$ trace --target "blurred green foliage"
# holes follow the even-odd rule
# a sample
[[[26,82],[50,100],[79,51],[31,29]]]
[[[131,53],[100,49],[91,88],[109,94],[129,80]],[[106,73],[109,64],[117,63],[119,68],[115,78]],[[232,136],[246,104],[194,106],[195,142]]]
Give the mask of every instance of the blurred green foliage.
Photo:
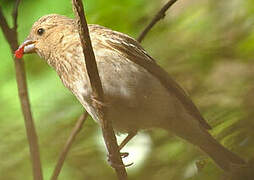
[[[143,45],[148,51],[189,93],[202,112],[204,116],[214,128],[211,132],[220,142],[246,159],[252,159],[254,150],[254,110],[254,87],[253,83],[254,71],[254,0],[233,0],[229,1],[209,0],[188,1],[180,0],[168,13],[166,18],[155,26],[145,39]],[[83,111],[81,106],[71,93],[64,88],[55,72],[51,69],[36,55],[25,55],[25,59],[30,97],[40,143],[40,148],[45,179],[49,179],[60,151],[77,118]],[[191,145],[174,136],[159,130],[141,132],[140,141],[133,140],[131,144],[134,148],[140,145],[136,143],[150,141],[144,144],[142,149],[150,149],[144,155],[144,160],[139,162],[131,159],[135,164],[128,170],[130,179],[150,180],[161,179],[213,180],[221,178],[222,172],[204,154]],[[1,31],[0,32],[0,155],[0,180],[32,179],[28,145],[16,87],[15,74],[11,51]],[[100,24],[136,37],[151,19],[155,13],[166,2],[161,0],[154,1],[142,0],[86,0],[84,3],[89,23]],[[106,162],[106,153],[102,144],[98,126],[93,121],[89,119],[73,145],[60,176],[60,180],[98,179],[109,180],[115,179],[115,175]],[[19,9],[18,24],[19,41],[23,41],[28,33],[34,21],[45,14],[56,13],[73,17],[72,7],[69,0],[39,1],[26,0],[21,2]],[[0,4],[10,25],[12,24],[11,13],[15,0],[1,0]],[[202,164],[204,161],[204,167],[197,170],[195,163]]]

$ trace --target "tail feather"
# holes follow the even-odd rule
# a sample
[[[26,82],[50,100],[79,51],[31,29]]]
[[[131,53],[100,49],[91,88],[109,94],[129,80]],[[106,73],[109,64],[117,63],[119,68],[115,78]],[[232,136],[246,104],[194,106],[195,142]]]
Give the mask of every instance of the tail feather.
[[[238,166],[242,166],[246,164],[246,162],[241,158],[237,155],[224,147],[215,140],[208,132],[204,131],[204,134],[203,132],[206,142],[204,143],[199,143],[195,144],[197,145],[214,160],[214,162],[224,170],[226,171],[230,171],[233,167]]]
[[[189,126],[185,126],[184,128],[178,128],[178,126],[172,127],[169,130],[174,132],[180,137],[197,146],[212,158],[217,165],[221,168],[226,171],[230,171],[233,167],[240,166],[240,167],[246,165],[246,162],[241,158],[234,153],[224,147],[212,137],[206,129],[202,127],[197,125],[189,124]]]

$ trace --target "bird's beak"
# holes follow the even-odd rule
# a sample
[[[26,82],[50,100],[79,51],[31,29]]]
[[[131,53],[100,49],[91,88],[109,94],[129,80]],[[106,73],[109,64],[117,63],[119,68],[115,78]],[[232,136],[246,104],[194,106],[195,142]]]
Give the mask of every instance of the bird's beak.
[[[19,50],[20,48],[24,48],[24,54],[33,53],[35,52],[35,41],[29,40],[31,39],[27,39],[19,46]]]
[[[35,52],[35,41],[29,40],[31,39],[26,39],[19,47],[15,52],[15,58],[19,59],[23,57],[23,54],[31,53]]]

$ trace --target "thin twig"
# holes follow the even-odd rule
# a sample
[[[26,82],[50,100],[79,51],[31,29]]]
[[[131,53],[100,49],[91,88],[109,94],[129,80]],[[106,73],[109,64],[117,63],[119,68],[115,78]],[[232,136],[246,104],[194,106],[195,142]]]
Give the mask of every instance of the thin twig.
[[[9,26],[2,12],[1,6],[0,8],[0,26],[3,32],[4,36],[8,42],[13,53],[17,48],[18,46],[19,45],[15,42],[17,41],[17,37],[13,35],[15,35],[15,31],[14,33],[13,29],[9,28]]]
[[[16,30],[17,28],[17,21],[18,13],[18,9],[20,2],[20,0],[16,0],[16,2],[13,9],[12,16],[14,23],[13,21],[14,24],[13,29]]]
[[[22,111],[24,118],[27,136],[29,144],[30,151],[30,155],[32,162],[33,172],[33,176],[34,180],[42,180],[43,178],[40,158],[38,142],[32,115],[29,99],[27,87],[25,70],[23,60],[18,60],[14,58],[17,84],[19,97],[20,99]],[[13,54],[18,47],[17,34],[17,23],[18,7],[20,0],[17,0],[17,1],[14,7],[13,14],[12,12],[13,16],[14,27],[11,29],[8,25],[6,20],[2,12],[2,11],[0,7],[0,26],[3,31],[3,33],[5,37],[9,44]]]
[[[109,158],[113,168],[114,168],[116,173],[119,180],[123,180],[127,179],[127,173],[122,161],[114,132],[112,126],[111,121],[106,118],[106,106],[103,106],[104,101],[103,100],[103,92],[102,85],[100,80],[95,58],[92,47],[84,11],[83,5],[81,0],[72,0],[73,5],[73,9],[75,13],[76,18],[83,50],[87,71],[91,85],[92,89],[92,95],[93,105],[97,111],[98,118],[100,122],[102,130],[105,143],[109,154]]]
[[[86,112],[82,114],[77,121],[74,128],[73,129],[65,144],[65,145],[60,155],[57,163],[54,170],[53,174],[51,178],[51,180],[57,180],[58,176],[59,175],[62,168],[63,164],[70,149],[77,135],[80,131],[81,130],[84,123],[87,118],[88,114],[87,112]]]
[[[143,40],[146,35],[157,22],[165,17],[165,15],[166,11],[178,0],[169,0],[171,1],[167,1],[169,2],[165,4],[160,11],[156,14],[152,20],[143,31],[137,39],[138,42],[141,42]]]

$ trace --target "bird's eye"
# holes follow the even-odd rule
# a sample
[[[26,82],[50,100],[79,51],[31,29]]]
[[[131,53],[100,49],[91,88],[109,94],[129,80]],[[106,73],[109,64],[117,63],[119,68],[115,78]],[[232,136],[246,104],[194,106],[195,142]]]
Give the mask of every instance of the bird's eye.
[[[44,32],[45,30],[43,28],[39,28],[37,31],[37,34],[41,36]]]

